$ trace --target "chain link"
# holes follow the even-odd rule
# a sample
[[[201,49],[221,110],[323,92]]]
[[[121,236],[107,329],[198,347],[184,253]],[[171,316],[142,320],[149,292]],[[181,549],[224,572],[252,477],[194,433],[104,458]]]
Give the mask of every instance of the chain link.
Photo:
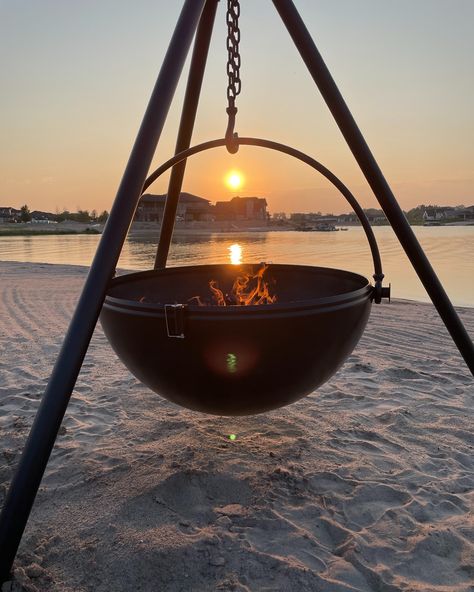
[[[227,67],[228,83],[227,92],[228,106],[226,110],[228,115],[228,123],[225,137],[227,150],[234,155],[238,150],[238,136],[234,131],[235,121],[237,110],[235,103],[235,99],[239,95],[241,90],[240,69],[241,61],[239,52],[240,32],[238,21],[240,14],[240,9],[239,0],[228,0],[227,5],[226,21],[228,30],[227,39],[227,46],[228,56]]]
[[[227,13],[226,18],[228,30],[227,41],[227,49],[228,53],[227,70],[228,80],[227,95],[229,107],[234,107],[236,97],[240,94],[241,88],[240,69],[241,61],[239,52],[240,32],[238,20],[240,15],[240,6],[238,0],[228,0],[227,5]]]

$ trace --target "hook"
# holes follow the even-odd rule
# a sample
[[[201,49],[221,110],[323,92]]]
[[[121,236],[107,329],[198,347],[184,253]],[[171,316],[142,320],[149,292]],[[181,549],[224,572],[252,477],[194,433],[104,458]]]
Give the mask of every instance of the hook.
[[[236,106],[230,106],[225,109],[229,117],[228,124],[225,136],[226,143],[226,147],[229,153],[234,154],[239,150],[238,134],[234,133],[234,129],[237,110]]]

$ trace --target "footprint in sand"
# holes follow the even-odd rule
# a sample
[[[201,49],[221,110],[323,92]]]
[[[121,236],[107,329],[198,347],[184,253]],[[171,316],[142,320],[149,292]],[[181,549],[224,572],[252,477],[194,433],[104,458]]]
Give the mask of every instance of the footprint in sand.
[[[357,488],[353,497],[344,501],[343,509],[348,521],[362,528],[367,527],[377,522],[387,511],[405,504],[412,498],[408,493],[397,489],[393,487],[379,484],[380,485],[362,485]]]
[[[222,474],[214,474],[202,471],[181,471],[171,475],[144,496],[139,496],[132,502],[127,502],[127,514],[139,515],[144,517],[148,526],[152,525],[155,519],[160,523],[163,519],[163,508],[171,511],[175,518],[184,519],[199,527],[205,526],[211,523],[222,514],[218,510],[234,504],[245,506],[251,502],[251,490],[249,485],[244,481]]]
[[[426,375],[424,376],[421,374],[408,368],[396,367],[391,368],[386,368],[385,373],[390,379],[395,380],[412,380],[426,378]]]

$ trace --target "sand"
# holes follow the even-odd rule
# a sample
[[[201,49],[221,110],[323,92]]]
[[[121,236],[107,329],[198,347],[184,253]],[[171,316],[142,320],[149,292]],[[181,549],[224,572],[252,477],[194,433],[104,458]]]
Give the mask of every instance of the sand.
[[[374,306],[367,332],[342,369],[315,393],[286,408],[258,416],[234,419],[206,416],[176,407],[142,386],[117,360],[99,326],[96,330],[26,530],[15,566],[14,577],[1,590],[81,592],[274,591],[389,592],[402,591],[465,592],[474,590],[474,385],[469,373],[432,306],[406,301]],[[0,266],[0,504],[16,464],[86,274],[85,268],[2,262]],[[470,334],[474,335],[474,309],[458,309]]]

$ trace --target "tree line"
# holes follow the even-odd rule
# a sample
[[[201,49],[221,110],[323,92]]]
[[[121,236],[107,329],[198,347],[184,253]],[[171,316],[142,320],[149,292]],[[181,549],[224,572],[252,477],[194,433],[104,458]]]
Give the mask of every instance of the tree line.
[[[65,209],[62,211],[57,210],[56,214],[47,214],[48,219],[58,222],[62,222],[66,220],[70,220],[82,223],[97,223],[102,224],[107,221],[109,214],[106,209],[99,214],[95,209],[91,211],[79,209],[77,212],[71,212]],[[28,205],[24,204],[20,209],[20,215],[19,217],[21,222],[28,222],[32,220],[34,212],[32,213]]]

